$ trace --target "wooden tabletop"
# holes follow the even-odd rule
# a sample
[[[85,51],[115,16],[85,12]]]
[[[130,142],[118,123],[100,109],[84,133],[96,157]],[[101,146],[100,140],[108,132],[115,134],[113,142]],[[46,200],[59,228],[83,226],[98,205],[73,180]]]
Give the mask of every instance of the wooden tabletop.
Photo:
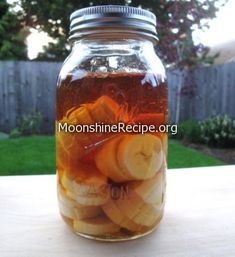
[[[224,257],[235,257],[235,166],[221,166],[219,167],[180,169],[169,170],[167,176],[168,181],[167,188],[167,199],[164,217],[159,228],[153,233],[143,238],[128,242],[114,243],[98,242],[82,238],[74,234],[69,230],[60,217],[58,212],[56,194],[56,179],[54,175],[0,177],[0,257],[104,257]]]

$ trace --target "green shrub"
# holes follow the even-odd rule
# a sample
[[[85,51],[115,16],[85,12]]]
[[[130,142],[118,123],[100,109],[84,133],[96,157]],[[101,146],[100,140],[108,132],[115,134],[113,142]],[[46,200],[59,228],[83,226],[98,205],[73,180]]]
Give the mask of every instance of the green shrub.
[[[21,133],[19,130],[19,128],[15,128],[11,130],[9,137],[12,138],[17,138],[23,135]]]
[[[187,120],[178,124],[178,131],[174,138],[190,142],[194,143],[198,143],[201,142],[201,133],[200,126],[198,122],[193,120]]]
[[[210,146],[226,148],[227,147],[234,147],[235,145],[235,120],[232,119],[226,115],[222,116],[218,116],[210,118],[200,123],[201,135],[201,137],[202,141]]]
[[[18,131],[23,135],[27,135],[40,134],[42,130],[42,126],[43,118],[41,113],[39,112],[31,112],[33,113],[23,115],[19,121]]]

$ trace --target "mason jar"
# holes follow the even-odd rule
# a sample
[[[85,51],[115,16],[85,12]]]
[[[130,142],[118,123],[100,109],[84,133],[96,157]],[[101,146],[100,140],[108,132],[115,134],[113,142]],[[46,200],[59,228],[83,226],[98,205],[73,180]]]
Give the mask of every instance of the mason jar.
[[[72,44],[72,50],[62,67],[58,79],[56,109],[57,188],[59,209],[63,219],[75,233],[88,238],[107,241],[119,241],[137,238],[152,232],[158,225],[162,218],[164,209],[166,180],[165,181],[167,146],[167,136],[163,128],[167,122],[167,87],[164,67],[157,55],[154,48],[157,42],[156,25],[156,18],[154,14],[146,10],[126,6],[109,5],[84,8],[71,14],[70,37]]]

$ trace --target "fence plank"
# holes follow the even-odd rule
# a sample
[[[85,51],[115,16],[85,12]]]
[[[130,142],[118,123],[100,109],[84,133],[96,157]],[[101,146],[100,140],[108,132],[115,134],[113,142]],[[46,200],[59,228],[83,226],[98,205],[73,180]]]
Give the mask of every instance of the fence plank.
[[[57,77],[62,64],[59,62],[38,62],[16,61],[0,61],[0,131],[4,131],[8,132],[17,125],[18,119],[24,114],[36,110],[41,112],[44,118],[44,126],[47,132],[52,132],[54,128],[55,98],[56,84]],[[223,65],[219,65],[208,67],[199,67],[193,70],[168,70],[167,73],[169,89],[168,88],[169,102],[169,118],[172,123],[191,118],[191,119],[202,120],[213,115],[222,114],[228,114],[235,119],[235,103],[234,99],[235,95],[235,62],[231,62]]]

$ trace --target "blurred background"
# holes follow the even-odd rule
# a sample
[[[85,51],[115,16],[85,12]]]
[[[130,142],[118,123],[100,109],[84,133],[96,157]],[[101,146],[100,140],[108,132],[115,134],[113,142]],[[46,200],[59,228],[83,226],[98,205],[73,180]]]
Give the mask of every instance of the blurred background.
[[[235,33],[233,27],[235,23],[235,0],[144,0],[122,0],[110,1],[94,0],[90,1],[56,0],[19,0],[0,0],[0,175],[55,173],[54,114],[56,81],[62,62],[70,52],[71,47],[68,41],[70,14],[77,9],[94,5],[113,4],[129,5],[150,10],[157,16],[157,27],[159,38],[156,50],[167,68],[167,72],[169,88],[169,123],[178,124],[178,132],[176,136],[169,135],[169,168],[208,166],[228,164],[235,164]]]

